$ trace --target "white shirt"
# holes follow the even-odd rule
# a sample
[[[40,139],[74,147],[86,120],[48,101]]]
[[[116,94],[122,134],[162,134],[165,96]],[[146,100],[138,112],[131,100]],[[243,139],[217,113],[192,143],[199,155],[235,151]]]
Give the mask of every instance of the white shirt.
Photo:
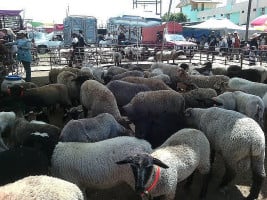
[[[74,44],[78,43],[78,39],[79,38],[75,37],[72,39],[72,43],[76,43]]]

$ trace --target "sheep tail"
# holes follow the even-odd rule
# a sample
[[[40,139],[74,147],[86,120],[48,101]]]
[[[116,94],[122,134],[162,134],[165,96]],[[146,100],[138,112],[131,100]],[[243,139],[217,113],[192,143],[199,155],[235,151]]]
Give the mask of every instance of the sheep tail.
[[[265,137],[263,133],[262,137],[253,137],[251,147],[251,155],[252,157],[255,156],[257,157],[265,153],[264,151],[265,149]],[[256,136],[255,134],[254,136]]]

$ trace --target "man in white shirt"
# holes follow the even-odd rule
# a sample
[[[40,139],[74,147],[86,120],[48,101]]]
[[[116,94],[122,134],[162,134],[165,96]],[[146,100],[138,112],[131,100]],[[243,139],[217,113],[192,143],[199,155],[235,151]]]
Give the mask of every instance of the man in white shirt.
[[[107,45],[111,45],[113,42],[113,36],[109,33],[108,32],[106,36],[105,34],[105,40]]]

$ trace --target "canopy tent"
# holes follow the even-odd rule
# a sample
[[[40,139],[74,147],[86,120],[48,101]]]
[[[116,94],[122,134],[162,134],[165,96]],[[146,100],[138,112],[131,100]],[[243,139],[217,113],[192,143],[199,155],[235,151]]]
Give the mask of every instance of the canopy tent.
[[[5,28],[11,28],[14,32],[21,30],[19,29],[23,29],[23,22],[22,18],[20,14],[23,10],[0,10],[0,29]]]
[[[215,30],[223,30],[221,29],[228,30],[240,30],[241,28],[241,27],[235,24],[229,20],[225,18],[221,19],[219,19],[211,18],[206,21],[199,24],[190,26],[185,26],[188,28],[202,29]]]
[[[16,16],[20,15],[20,13],[24,10],[0,10],[0,16]]]
[[[34,22],[29,22],[32,26],[33,27],[37,27],[45,25],[41,22],[36,22],[32,21]]]
[[[128,26],[143,27],[147,27],[161,24],[161,22],[152,20],[146,20],[145,18],[138,16],[132,16],[124,15],[121,17],[113,17],[109,19],[109,23],[114,24]]]

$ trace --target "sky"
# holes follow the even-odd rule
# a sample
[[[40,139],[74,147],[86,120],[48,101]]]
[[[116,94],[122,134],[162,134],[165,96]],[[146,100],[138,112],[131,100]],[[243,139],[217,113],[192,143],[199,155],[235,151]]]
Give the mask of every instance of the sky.
[[[1,10],[25,10],[22,14],[25,19],[30,19],[34,21],[46,22],[55,23],[63,23],[63,20],[66,16],[66,11],[69,6],[69,15],[84,15],[97,17],[98,23],[105,23],[109,17],[115,17],[132,11],[133,7],[133,0],[42,0],[44,1],[36,0],[8,0],[1,4]],[[170,0],[162,0],[162,15],[168,11],[169,5]],[[174,12],[175,7],[181,0],[173,0],[172,8],[171,11]],[[151,13],[155,13],[156,8],[154,4],[145,10],[148,11],[154,11]],[[138,5],[138,9],[142,9],[141,5]]]

